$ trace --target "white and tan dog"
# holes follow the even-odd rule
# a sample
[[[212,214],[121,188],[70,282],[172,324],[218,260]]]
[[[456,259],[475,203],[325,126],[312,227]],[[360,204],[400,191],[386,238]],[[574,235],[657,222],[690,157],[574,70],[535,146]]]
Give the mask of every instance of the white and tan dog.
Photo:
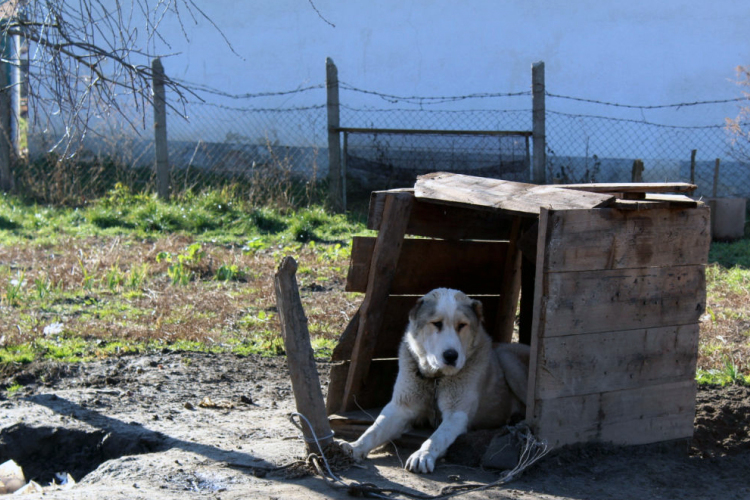
[[[356,459],[364,459],[371,450],[399,436],[416,423],[427,422],[438,428],[406,462],[406,467],[409,471],[426,473],[434,470],[435,464],[459,435],[470,429],[499,427],[508,423],[512,415],[524,412],[526,397],[529,347],[521,344],[500,344],[493,348],[491,339],[482,325],[482,303],[456,290],[441,288],[432,291],[418,300],[409,315],[409,323],[399,349],[399,370],[392,397],[372,426],[354,443],[342,443]]]

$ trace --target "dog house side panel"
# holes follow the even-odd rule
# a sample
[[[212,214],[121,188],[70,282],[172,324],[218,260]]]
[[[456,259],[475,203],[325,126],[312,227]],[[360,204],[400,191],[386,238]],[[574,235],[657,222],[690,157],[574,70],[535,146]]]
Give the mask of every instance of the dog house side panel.
[[[698,320],[705,308],[705,267],[708,249],[707,211],[701,208],[655,209],[635,212],[613,209],[546,211],[541,212],[537,250],[537,269],[527,418],[540,436],[557,445],[594,440],[630,445],[691,436],[695,407],[695,370],[698,340]]]

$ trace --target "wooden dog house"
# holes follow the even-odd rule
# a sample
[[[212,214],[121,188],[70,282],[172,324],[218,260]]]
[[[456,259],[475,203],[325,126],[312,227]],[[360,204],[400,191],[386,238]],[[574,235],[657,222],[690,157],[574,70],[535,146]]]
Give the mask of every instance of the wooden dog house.
[[[327,405],[331,425],[340,437],[354,437],[364,431],[390,397],[397,370],[397,350],[411,308],[419,296],[436,287],[457,288],[484,302],[486,328],[496,342],[510,342],[518,310],[518,341],[531,345],[527,419],[536,435],[553,446],[590,441],[638,444],[692,437],[695,408],[695,375],[700,317],[705,309],[705,269],[710,239],[709,208],[679,193],[690,193],[696,186],[681,183],[539,186],[460,175],[440,173],[419,177],[414,189],[373,192],[367,227],[379,231],[376,238],[354,238],[346,290],[366,293],[359,310],[348,325],[334,351]]]

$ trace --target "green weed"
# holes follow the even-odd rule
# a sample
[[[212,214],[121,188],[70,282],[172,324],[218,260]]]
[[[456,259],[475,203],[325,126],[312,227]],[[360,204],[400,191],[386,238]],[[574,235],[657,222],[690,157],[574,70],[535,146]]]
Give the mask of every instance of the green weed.
[[[149,269],[149,264],[145,262],[139,265],[135,265],[130,269],[125,278],[126,284],[128,288],[133,289],[140,289],[145,283],[148,275]]]
[[[82,275],[81,285],[83,289],[90,291],[92,290],[94,280],[95,276],[87,270],[85,265],[81,259],[78,259],[79,267],[81,271]]]
[[[103,278],[103,284],[113,293],[119,290],[124,283],[126,278],[125,273],[119,268],[119,263],[115,263],[107,270]]]
[[[23,288],[25,284],[25,275],[23,272],[19,272],[16,278],[9,281],[6,286],[5,299],[6,304],[12,307],[17,307],[21,302],[23,298]]]
[[[15,381],[6,389],[7,396],[10,397],[19,392],[23,387],[22,385]]]
[[[245,275],[244,271],[240,270],[237,265],[232,265],[222,264],[217,270],[215,274],[215,279],[219,281],[235,281],[239,280],[244,279]]]
[[[49,296],[51,292],[51,283],[48,277],[37,277],[34,281],[34,285],[36,293],[37,298],[41,301],[45,300]]]
[[[186,286],[193,279],[194,273],[185,267],[182,262],[178,262],[168,267],[167,272],[172,284],[177,285]]]
[[[723,356],[723,367],[708,370],[702,369],[697,369],[696,379],[699,384],[704,384],[719,385],[723,386],[728,384],[745,385],[750,385],[750,375],[744,375],[734,359],[728,355]]]

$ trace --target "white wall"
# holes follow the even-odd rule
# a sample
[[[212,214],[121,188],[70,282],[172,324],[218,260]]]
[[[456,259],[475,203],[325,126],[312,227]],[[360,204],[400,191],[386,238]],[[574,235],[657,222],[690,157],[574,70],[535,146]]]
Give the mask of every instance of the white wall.
[[[735,66],[750,63],[750,38],[745,34],[750,16],[750,3],[728,0],[653,1],[549,0],[469,0],[458,2],[447,0],[312,0],[322,16],[337,26],[333,28],[318,16],[308,0],[271,0],[248,2],[216,0],[199,4],[220,27],[241,58],[231,54],[218,33],[207,22],[186,26],[190,42],[185,41],[175,24],[167,26],[172,48],[163,47],[164,52],[183,52],[164,61],[169,74],[235,93],[281,90],[324,82],[324,57],[331,56],[338,65],[341,80],[354,86],[397,95],[459,95],[477,92],[524,91],[530,88],[530,66],[533,61],[545,60],[548,92],[634,104],[654,104],[739,97],[739,88],[733,83]],[[648,112],[647,120],[689,125],[721,122],[727,111],[704,107],[691,112]],[[588,112],[590,106],[557,100],[548,103],[561,111]],[[285,100],[286,105],[305,104],[305,95]],[[642,112],[626,112],[624,116],[642,119]]]

